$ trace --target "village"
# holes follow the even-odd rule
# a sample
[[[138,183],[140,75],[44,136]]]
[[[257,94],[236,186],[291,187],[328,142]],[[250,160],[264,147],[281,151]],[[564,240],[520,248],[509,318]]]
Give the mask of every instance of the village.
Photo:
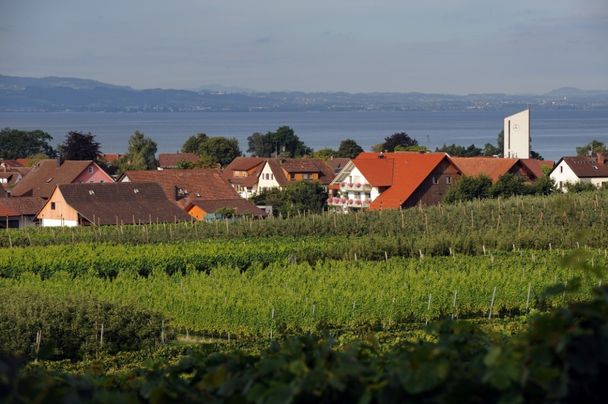
[[[416,151],[362,152],[352,159],[331,156],[327,158],[237,157],[223,168],[178,168],[195,162],[199,158],[193,153],[160,153],[157,170],[128,170],[118,176],[109,174],[94,161],[42,159],[30,167],[27,159],[5,160],[0,162],[0,228],[106,225],[165,223],[189,221],[208,221],[245,216],[260,219],[273,215],[273,206],[255,204],[251,197],[272,189],[281,189],[300,182],[320,184],[326,194],[327,209],[339,212],[367,209],[371,210],[398,209],[443,203],[447,193],[463,178],[483,176],[495,184],[505,175],[518,176],[524,184],[532,185],[545,176],[550,178],[552,188],[566,192],[569,184],[586,183],[599,187],[608,182],[607,154],[590,152],[585,156],[564,156],[557,162],[530,158],[530,112],[526,110],[504,119],[504,155],[489,157],[455,157],[443,152]],[[105,155],[111,159],[119,155]]]

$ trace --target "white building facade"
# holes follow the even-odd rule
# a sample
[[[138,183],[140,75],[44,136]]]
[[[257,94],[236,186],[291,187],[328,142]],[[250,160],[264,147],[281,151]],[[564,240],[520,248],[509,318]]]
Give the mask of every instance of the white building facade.
[[[504,158],[515,158],[526,159],[530,158],[530,145],[531,141],[530,128],[530,109],[525,110],[505,118],[504,119]]]
[[[379,187],[373,187],[351,160],[332,182],[329,187],[335,191],[329,194],[328,205],[346,211],[350,209],[360,209],[369,207],[372,201],[376,199],[380,194]]]

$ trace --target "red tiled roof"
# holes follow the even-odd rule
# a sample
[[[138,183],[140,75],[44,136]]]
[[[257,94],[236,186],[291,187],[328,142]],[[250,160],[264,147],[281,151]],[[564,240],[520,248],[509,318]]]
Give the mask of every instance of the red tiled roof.
[[[228,182],[223,178],[219,169],[190,169],[186,170],[176,169],[168,169],[166,170],[128,171],[123,174],[120,181],[127,179],[132,182],[151,182],[158,183],[161,187],[169,200],[177,203],[180,207],[185,208],[192,199],[215,200],[238,199],[240,197]]]
[[[473,176],[486,175],[495,183],[501,176],[505,174],[518,162],[518,159],[514,158],[475,157],[451,157],[451,159],[462,172],[466,176]]]
[[[370,205],[370,209],[374,210],[378,209],[399,208],[406,202],[424,181],[441,162],[450,157],[445,153],[424,153],[410,152],[380,153],[363,152],[351,161],[374,187],[390,187],[379,195]]]
[[[217,200],[208,200],[194,199],[189,205],[186,210],[188,210],[193,206],[198,206],[206,212],[209,213],[213,213],[219,209],[225,208],[232,209],[236,212],[237,215],[250,215],[258,217],[263,217],[268,214],[264,211],[256,206],[248,200],[240,198],[241,199]]]
[[[115,153],[102,153],[98,156],[107,162],[110,163],[114,163],[125,156],[125,154]]]
[[[585,178],[608,177],[608,154],[597,156],[587,156],[565,157],[562,158],[579,178]]]
[[[325,163],[331,167],[334,173],[334,174],[338,174],[348,163],[351,159],[347,158],[330,158],[332,159],[325,160]]]
[[[44,198],[34,197],[4,197],[0,199],[0,218],[8,216],[34,216],[41,209],[45,202]]]
[[[285,173],[319,173],[319,184],[328,185],[335,178],[335,174],[332,168],[324,161],[320,159],[310,159],[306,158],[298,159],[275,158],[267,160],[274,174],[276,180],[280,186],[284,186],[293,183]]]
[[[268,158],[252,157],[236,157],[222,172],[222,176],[232,184],[248,187],[252,187],[256,184],[261,173]],[[252,171],[246,177],[240,176],[234,176],[234,171]]]
[[[66,160],[59,167],[55,159],[40,160],[21,181],[16,184],[12,191],[12,196],[37,196],[47,198],[51,195],[56,185],[72,183],[88,166],[95,163],[92,161],[84,161]],[[108,176],[108,182],[112,178]]]
[[[2,186],[0,186],[0,198],[8,197],[8,194]]]
[[[554,167],[554,161],[548,160],[526,159],[520,159],[521,164],[528,168],[529,172],[530,170],[537,179],[545,175],[543,168],[546,168],[550,170]]]
[[[191,153],[160,153],[159,156],[159,166],[162,168],[176,168],[179,162],[186,162],[195,163],[199,161],[199,157],[195,154]]]
[[[168,200],[159,184],[127,182],[128,183],[98,183],[66,184],[58,185],[58,189],[68,205],[77,211],[84,218],[92,223],[102,225],[110,225],[119,223],[130,224],[183,221],[190,221],[191,217]]]

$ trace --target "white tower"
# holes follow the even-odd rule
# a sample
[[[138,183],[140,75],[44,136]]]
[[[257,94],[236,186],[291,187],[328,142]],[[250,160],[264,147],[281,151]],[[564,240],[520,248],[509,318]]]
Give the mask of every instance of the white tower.
[[[504,119],[504,158],[522,158],[526,159],[530,157],[530,145],[531,141],[530,130],[530,110],[529,108],[513,115],[509,116]]]

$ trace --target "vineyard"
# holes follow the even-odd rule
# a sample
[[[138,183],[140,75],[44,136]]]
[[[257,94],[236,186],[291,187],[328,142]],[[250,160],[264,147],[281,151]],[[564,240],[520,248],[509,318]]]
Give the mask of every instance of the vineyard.
[[[0,231],[0,358],[0,391],[19,392],[18,384],[51,377],[69,384],[94,368],[101,378],[78,381],[94,392],[102,390],[123,400],[159,401],[139,382],[143,374],[152,381],[196,371],[203,380],[197,385],[167,387],[174,400],[204,385],[209,400],[222,400],[221,386],[242,386],[232,395],[251,401],[273,401],[273,394],[288,394],[262,383],[256,392],[245,393],[251,386],[237,378],[258,378],[244,370],[277,365],[276,378],[303,377],[339,364],[331,362],[343,357],[361,364],[385,388],[342,377],[375,400],[383,401],[396,357],[413,361],[409,371],[418,381],[392,389],[416,398],[416,386],[434,385],[431,380],[461,380],[457,372],[428,353],[437,348],[448,357],[459,354],[487,385],[479,398],[506,397],[509,375],[495,376],[501,366],[520,366],[510,374],[521,378],[521,354],[507,354],[541,342],[544,323],[537,318],[553,318],[553,329],[565,330],[566,324],[554,319],[566,307],[581,307],[603,300],[596,290],[608,281],[608,219],[603,212],[608,203],[607,192],[515,198],[399,211],[367,212],[348,215],[323,214],[259,220],[50,229],[40,228]],[[333,385],[317,390],[303,384],[290,396],[313,402],[333,390]],[[282,364],[313,353],[328,360],[317,364],[311,359],[296,369]],[[470,347],[470,355],[451,353],[456,343],[451,333],[464,329],[460,343]],[[422,358],[433,366],[423,375],[414,363]],[[530,392],[548,391],[546,385],[527,391],[512,390],[526,398]],[[159,362],[149,369],[146,357],[158,358]],[[592,311],[585,309],[576,315],[589,316]],[[122,389],[123,376],[132,381]],[[20,353],[26,364],[13,357]],[[5,387],[6,379],[17,384]]]

